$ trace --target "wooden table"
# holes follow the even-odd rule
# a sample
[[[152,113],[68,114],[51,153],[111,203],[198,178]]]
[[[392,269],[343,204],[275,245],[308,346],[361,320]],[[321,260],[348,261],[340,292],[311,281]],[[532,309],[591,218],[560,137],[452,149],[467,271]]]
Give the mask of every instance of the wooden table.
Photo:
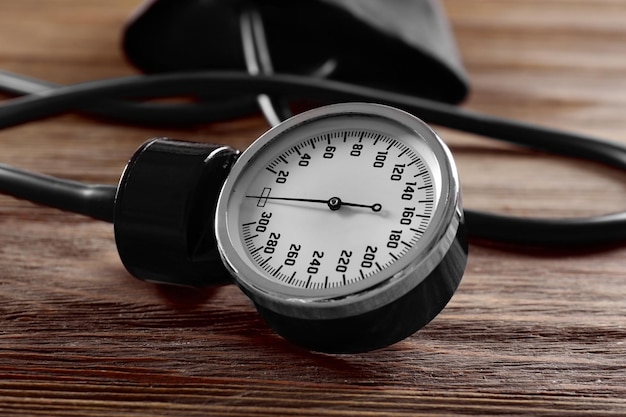
[[[512,247],[472,240],[468,269],[452,302],[432,323],[412,337],[389,348],[366,354],[341,356],[314,353],[292,346],[272,333],[238,289],[232,286],[196,291],[161,287],[132,279],[119,262],[110,225],[0,195],[0,415],[155,415],[301,415],[328,416],[351,415],[626,415],[626,246],[618,245],[562,250]],[[471,109],[626,142],[626,3],[618,0],[444,0],[474,91],[465,106]],[[581,216],[626,208],[624,173],[585,162],[526,151],[440,128],[458,161],[466,206],[528,216]],[[138,1],[55,0],[0,0],[0,68],[64,84],[133,73],[118,48],[121,25]],[[0,131],[0,162],[83,181],[115,183],[129,156],[147,138],[162,135],[245,147],[266,128],[261,116],[179,130],[110,125],[72,114]]]

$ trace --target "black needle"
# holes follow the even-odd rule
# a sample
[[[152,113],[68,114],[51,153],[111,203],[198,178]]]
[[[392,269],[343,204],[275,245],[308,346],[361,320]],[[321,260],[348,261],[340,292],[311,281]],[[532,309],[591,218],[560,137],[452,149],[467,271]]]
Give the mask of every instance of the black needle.
[[[301,198],[281,197],[255,196],[247,195],[246,198],[254,198],[270,200],[296,201],[305,202],[320,203],[325,204],[333,211],[339,210],[343,206],[348,206],[357,207],[368,208],[375,212],[379,212],[382,208],[381,204],[375,203],[377,204],[369,205],[354,203],[344,202],[338,197],[332,197],[328,200],[318,199]]]

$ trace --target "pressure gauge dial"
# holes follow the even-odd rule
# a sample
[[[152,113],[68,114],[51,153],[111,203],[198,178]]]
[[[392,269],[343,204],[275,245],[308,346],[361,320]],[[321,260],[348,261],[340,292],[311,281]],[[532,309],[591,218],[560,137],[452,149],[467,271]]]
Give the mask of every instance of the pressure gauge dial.
[[[316,350],[335,352],[365,351],[385,346],[405,338],[430,321],[449,301],[463,274],[467,257],[458,179],[450,152],[434,132],[420,120],[400,110],[375,104],[340,104],[320,108],[295,116],[264,134],[239,157],[226,179],[218,201],[215,226],[219,251],[225,264],[237,283],[252,300],[270,325],[286,338]]]

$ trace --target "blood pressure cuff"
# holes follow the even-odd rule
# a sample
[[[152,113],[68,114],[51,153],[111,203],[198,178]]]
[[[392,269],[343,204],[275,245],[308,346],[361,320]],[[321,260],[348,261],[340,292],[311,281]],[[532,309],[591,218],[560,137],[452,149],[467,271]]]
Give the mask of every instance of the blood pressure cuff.
[[[126,26],[123,38],[123,48],[129,60],[142,71],[152,73],[198,70],[233,70],[246,71],[240,28],[240,17],[243,10],[251,5],[261,13],[274,71],[278,73],[309,74],[327,62],[334,61],[337,65],[327,78],[430,98],[449,103],[456,103],[464,99],[469,89],[467,76],[459,58],[453,37],[442,9],[435,0],[153,0],[144,3],[135,13]]]

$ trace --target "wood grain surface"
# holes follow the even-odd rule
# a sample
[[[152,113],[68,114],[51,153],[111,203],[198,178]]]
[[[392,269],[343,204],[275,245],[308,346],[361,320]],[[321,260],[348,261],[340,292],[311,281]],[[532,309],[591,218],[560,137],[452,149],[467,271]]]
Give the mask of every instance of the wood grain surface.
[[[166,288],[138,281],[126,273],[117,256],[111,225],[0,195],[0,415],[95,416],[312,415],[317,416],[376,415],[399,416],[465,415],[594,416],[626,415],[626,245],[557,250],[512,247],[472,240],[468,270],[450,305],[426,328],[401,343],[373,353],[341,356],[313,353],[293,346],[271,333],[246,298],[233,286],[202,290]],[[467,108],[626,142],[626,2],[619,0],[444,0],[473,88]],[[439,129],[458,161],[466,206],[530,216],[580,216],[626,208],[624,173],[581,161],[530,152],[445,129]],[[121,26],[138,2],[134,0],[0,0],[0,68],[64,84],[135,73],[120,53]],[[0,162],[83,181],[115,183],[131,153],[147,138],[165,135],[186,139],[230,144],[242,150],[266,128],[261,116],[179,130],[113,125],[71,114],[0,131]]]

